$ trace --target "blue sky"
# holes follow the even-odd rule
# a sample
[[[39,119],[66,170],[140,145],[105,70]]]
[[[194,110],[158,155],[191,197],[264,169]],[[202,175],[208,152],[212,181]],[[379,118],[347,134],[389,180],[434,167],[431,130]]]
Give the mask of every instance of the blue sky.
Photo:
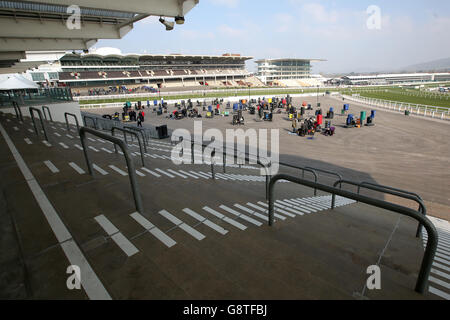
[[[355,72],[388,70],[437,59],[450,57],[450,0],[430,0],[426,1],[410,0],[381,1],[349,0],[330,1],[296,0],[261,1],[251,0],[200,0],[199,4],[186,16],[186,22],[183,26],[176,25],[173,31],[167,32],[158,21],[158,17],[150,17],[136,24],[133,30],[121,40],[101,40],[95,47],[118,47],[124,53],[163,53],[208,54],[238,53],[259,58],[278,58],[285,57],[308,58],[321,58],[329,61],[314,64],[313,72]],[[381,30],[370,30],[367,26],[368,15],[367,8],[372,5],[378,6],[381,11]],[[247,67],[253,72],[255,65],[252,61]]]

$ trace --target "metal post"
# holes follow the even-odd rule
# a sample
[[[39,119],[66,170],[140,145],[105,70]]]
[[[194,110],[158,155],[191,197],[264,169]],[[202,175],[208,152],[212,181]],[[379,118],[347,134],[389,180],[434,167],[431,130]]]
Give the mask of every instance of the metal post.
[[[72,116],[75,120],[77,128],[77,132],[79,132],[80,128],[77,116],[74,114],[65,112],[67,113],[64,114],[65,118],[68,132],[70,132],[70,126],[68,120],[68,116]]]
[[[46,121],[47,120],[48,120],[46,115],[46,111],[45,113],[46,109],[47,111],[51,122],[53,122],[52,116],[50,110],[47,106],[42,106],[43,113]]]
[[[80,137],[83,148],[85,158],[88,168],[89,174],[94,177],[93,167],[87,152],[86,143],[86,133],[92,134],[98,137],[111,142],[116,146],[117,144],[121,148],[125,158],[127,164],[129,176],[136,208],[137,212],[143,214],[144,212],[142,201],[136,176],[136,172],[134,164],[129,153],[129,150],[126,144],[121,140],[117,138],[112,137],[101,132],[94,130],[90,128],[82,127],[80,130]]]
[[[121,128],[115,127],[114,126],[111,130],[113,138],[116,130],[123,132],[125,139],[125,144],[126,142],[126,133],[130,134],[130,136],[131,136],[135,135],[137,139],[139,144],[142,165],[145,169],[144,149],[143,151],[143,149],[141,140],[139,136],[136,132],[129,130]],[[117,147],[118,146],[114,145],[116,154],[118,152]]]
[[[44,132],[45,140],[49,142],[48,137],[45,125],[44,124],[44,123],[41,110],[38,109],[33,107],[29,107],[29,109],[35,131],[38,137],[39,137],[39,132],[36,123],[35,124],[34,111],[35,111],[38,113],[40,120],[41,125]]]

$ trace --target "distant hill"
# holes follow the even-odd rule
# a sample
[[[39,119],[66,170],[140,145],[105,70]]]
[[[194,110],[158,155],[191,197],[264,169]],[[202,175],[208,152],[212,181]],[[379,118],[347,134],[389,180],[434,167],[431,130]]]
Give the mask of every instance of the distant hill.
[[[450,58],[446,58],[423,63],[417,64],[405,67],[398,70],[398,71],[411,72],[419,72],[440,71],[450,71]]]

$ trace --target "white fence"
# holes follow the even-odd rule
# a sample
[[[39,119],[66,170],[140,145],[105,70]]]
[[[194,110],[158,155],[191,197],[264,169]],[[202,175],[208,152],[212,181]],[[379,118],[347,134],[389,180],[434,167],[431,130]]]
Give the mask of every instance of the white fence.
[[[118,103],[114,103],[92,104],[80,104],[80,109],[117,108],[121,108],[124,106],[124,102],[120,102]],[[207,102],[211,102],[216,99],[224,99],[224,102],[228,102],[232,103],[234,102],[238,102],[244,98],[249,98],[247,97],[220,97],[216,98],[212,98],[190,99],[195,105],[198,100],[200,103]],[[306,93],[302,94],[289,94],[293,98],[317,96],[317,93]],[[177,103],[181,103],[181,100],[189,100],[187,99],[178,99],[176,100],[166,100],[165,102],[171,105]],[[271,95],[270,97],[284,98],[287,95]],[[261,95],[250,96],[250,99],[256,99],[261,98]],[[331,92],[330,95],[337,95],[340,93],[335,92]],[[147,101],[142,101],[142,106],[146,106]],[[325,94],[320,92],[319,96],[323,97]],[[153,101],[151,101],[151,107],[153,107]]]
[[[353,101],[366,104],[403,113],[408,110],[411,114],[411,115],[415,115],[433,118],[444,120],[450,120],[450,109],[448,108],[416,104],[406,103],[394,101],[377,99],[364,97],[360,96],[352,96],[342,95],[347,100]]]

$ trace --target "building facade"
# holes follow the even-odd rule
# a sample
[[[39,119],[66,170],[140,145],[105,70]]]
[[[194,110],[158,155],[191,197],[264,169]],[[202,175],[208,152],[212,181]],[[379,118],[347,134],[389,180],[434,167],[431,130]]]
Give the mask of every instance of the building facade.
[[[271,84],[278,80],[293,80],[306,79],[311,78],[311,62],[326,61],[319,59],[263,59],[256,61],[258,68],[257,76],[262,82],[267,84]]]

